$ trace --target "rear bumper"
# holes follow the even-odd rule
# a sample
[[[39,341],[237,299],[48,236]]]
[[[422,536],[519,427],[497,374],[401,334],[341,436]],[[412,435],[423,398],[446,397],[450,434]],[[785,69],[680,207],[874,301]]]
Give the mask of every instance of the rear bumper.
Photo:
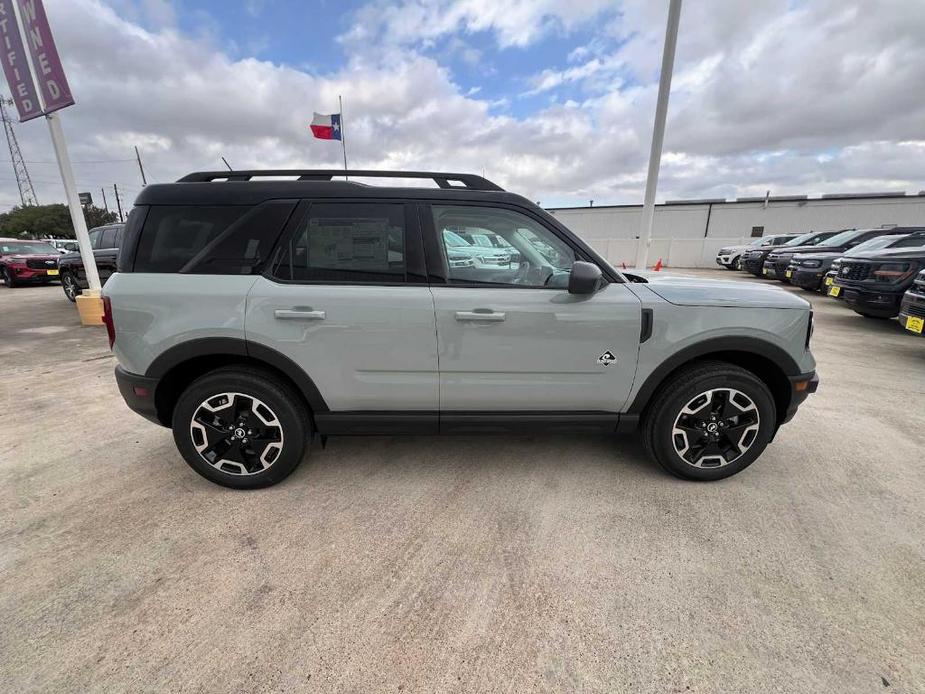
[[[141,376],[127,372],[118,364],[115,368],[115,377],[121,395],[130,409],[156,424],[163,425],[157,415],[156,400],[155,401],[156,391],[159,380]]]

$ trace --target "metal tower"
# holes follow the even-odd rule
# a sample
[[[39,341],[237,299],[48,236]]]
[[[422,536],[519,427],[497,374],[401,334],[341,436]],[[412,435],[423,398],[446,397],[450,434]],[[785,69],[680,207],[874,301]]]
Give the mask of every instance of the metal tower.
[[[25,163],[23,159],[13,127],[12,120],[7,111],[7,107],[14,104],[12,99],[0,96],[0,113],[4,126],[14,172],[17,182],[23,207],[38,204],[34,188]]]

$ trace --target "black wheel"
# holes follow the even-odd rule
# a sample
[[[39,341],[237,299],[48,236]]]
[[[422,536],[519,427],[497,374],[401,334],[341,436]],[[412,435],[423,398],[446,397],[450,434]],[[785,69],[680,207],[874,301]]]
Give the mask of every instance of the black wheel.
[[[661,387],[648,409],[644,419],[642,432],[646,449],[664,469],[681,478],[708,481],[726,478],[744,469],[758,458],[772,437],[776,424],[776,408],[768,387],[749,371],[725,362],[704,362],[684,369]]]
[[[18,286],[18,282],[9,268],[5,267],[3,269],[3,282],[6,287],[13,288]]]
[[[66,296],[71,302],[76,302],[76,297],[81,294],[81,290],[74,275],[69,272],[65,272],[61,274],[60,279],[61,285]]]
[[[181,395],[174,410],[172,424],[175,442],[187,463],[202,476],[220,485],[240,489],[252,489],[273,485],[288,476],[301,462],[311,430],[308,412],[296,392],[287,384],[268,372],[246,367],[228,367],[211,372],[194,381]]]

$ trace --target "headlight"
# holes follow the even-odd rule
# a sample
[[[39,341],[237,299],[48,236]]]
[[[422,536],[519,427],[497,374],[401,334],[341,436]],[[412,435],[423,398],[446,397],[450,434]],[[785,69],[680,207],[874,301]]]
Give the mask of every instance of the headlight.
[[[878,280],[888,282],[895,282],[907,277],[910,273],[910,263],[885,263],[880,265],[877,269],[873,271],[873,277]]]
[[[835,259],[831,265],[831,269],[837,272],[841,265],[841,259]]]
[[[823,261],[816,259],[810,259],[802,261],[802,266],[810,268],[816,268],[821,267]]]

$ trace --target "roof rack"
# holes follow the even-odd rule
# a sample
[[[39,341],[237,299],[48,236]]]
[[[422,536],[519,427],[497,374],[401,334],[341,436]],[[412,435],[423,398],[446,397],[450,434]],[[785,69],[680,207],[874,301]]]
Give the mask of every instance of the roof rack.
[[[431,179],[441,188],[461,188],[485,191],[503,191],[501,187],[483,177],[472,174],[428,172],[383,171],[367,170],[324,170],[281,169],[275,170],[208,171],[191,173],[181,178],[178,182],[249,181],[256,178],[290,176],[299,181],[329,181],[334,177],[348,176],[386,178],[410,178]]]

